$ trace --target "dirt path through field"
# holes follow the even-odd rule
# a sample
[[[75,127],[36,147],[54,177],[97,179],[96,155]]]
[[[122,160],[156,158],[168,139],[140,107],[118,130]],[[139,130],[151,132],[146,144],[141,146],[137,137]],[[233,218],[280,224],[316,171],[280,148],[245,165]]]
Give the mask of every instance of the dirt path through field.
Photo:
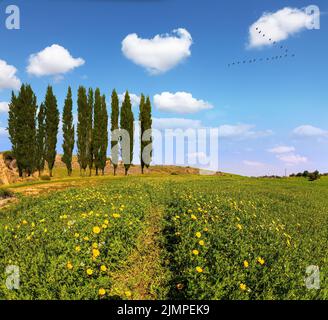
[[[162,266],[161,263],[159,239],[161,232],[161,225],[163,210],[162,206],[152,206],[148,214],[145,218],[145,228],[137,240],[137,244],[136,248],[128,258],[125,264],[120,271],[112,275],[113,281],[112,291],[110,295],[114,297],[117,296],[135,300],[143,300],[158,299],[158,293],[166,277],[166,272]]]

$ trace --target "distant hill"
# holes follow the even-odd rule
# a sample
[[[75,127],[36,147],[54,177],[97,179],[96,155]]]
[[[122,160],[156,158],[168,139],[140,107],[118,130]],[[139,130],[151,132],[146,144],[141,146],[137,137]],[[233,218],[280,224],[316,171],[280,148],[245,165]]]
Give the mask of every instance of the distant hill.
[[[19,178],[18,172],[16,166],[16,161],[6,153],[0,153],[0,185],[9,184],[26,181],[39,180],[38,173],[34,173],[33,176],[24,178]],[[151,169],[145,169],[145,174],[174,175],[191,175],[206,174],[204,171],[200,172],[200,169],[196,168],[189,167],[173,166],[168,166],[157,165],[149,167]],[[68,177],[67,176],[65,164],[61,160],[61,155],[57,155],[55,163],[54,178],[55,179]],[[73,176],[80,176],[80,171],[76,156],[73,156],[72,166],[73,168]],[[138,165],[132,165],[129,171],[129,175],[136,175],[141,173],[140,166]],[[111,165],[110,160],[108,160],[105,170],[105,175],[113,175],[113,169]],[[117,175],[121,176],[124,175],[124,168],[122,164],[120,164],[117,171]],[[215,175],[225,175],[220,172],[216,172]],[[48,173],[46,169],[42,175],[47,175]],[[208,174],[213,174],[213,172],[207,171]],[[89,174],[87,169],[87,175]],[[92,174],[94,175],[94,171]]]

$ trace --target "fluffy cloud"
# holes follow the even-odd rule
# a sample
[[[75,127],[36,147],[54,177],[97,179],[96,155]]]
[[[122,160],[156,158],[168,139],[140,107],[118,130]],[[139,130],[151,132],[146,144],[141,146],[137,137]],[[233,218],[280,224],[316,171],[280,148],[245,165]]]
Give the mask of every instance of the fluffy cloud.
[[[289,153],[295,151],[295,148],[291,146],[279,146],[272,148],[268,150],[268,152],[276,154],[282,154]]]
[[[136,34],[128,34],[122,42],[122,51],[125,56],[136,64],[146,68],[151,74],[158,74],[166,72],[191,55],[190,47],[192,44],[192,37],[186,29],[180,28],[173,31],[172,35],[167,34],[163,35],[157,35],[151,39],[145,39],[141,38]]]
[[[309,162],[308,161],[307,157],[301,156],[297,154],[289,153],[291,154],[283,154],[277,155],[277,158],[282,161],[285,162],[286,165],[296,165]]]
[[[78,67],[81,66],[86,62],[81,58],[73,58],[68,50],[61,46],[57,44],[53,44],[53,46],[47,47],[43,50],[35,54],[30,55],[29,60],[29,64],[27,67],[27,72],[32,75],[39,76],[37,77],[51,75],[58,77]]]
[[[286,39],[290,36],[305,29],[312,21],[312,17],[306,13],[303,9],[285,7],[285,8],[273,13],[269,12],[265,12],[255,23],[250,26],[249,31],[249,42],[248,46],[251,48],[264,46],[271,45],[273,41],[279,42]],[[272,41],[268,41],[271,37]]]
[[[8,102],[0,102],[0,113],[7,113],[9,109],[9,107]]]
[[[140,96],[137,95],[132,93],[129,93],[130,98],[132,106],[134,107],[139,105],[140,103]],[[125,93],[121,93],[123,94],[118,94],[118,97],[121,104],[124,100]]]
[[[263,163],[255,161],[244,160],[243,163],[248,166],[255,167],[263,167],[264,165]]]
[[[200,120],[196,120],[181,118],[153,118],[153,126],[154,128],[159,130],[168,129],[183,129],[183,130],[191,128],[200,128],[201,126],[201,122]]]
[[[3,89],[17,89],[21,86],[21,82],[16,75],[17,70],[14,66],[10,65],[8,65],[6,61],[2,60],[0,60],[0,90]]]
[[[8,132],[6,128],[2,127],[0,127],[0,136],[8,136]]]
[[[251,138],[257,138],[269,136],[273,134],[274,133],[270,130],[262,131],[258,131],[254,130],[255,125],[241,124],[236,125],[232,125],[224,124],[226,125],[221,125],[219,128],[219,136],[222,138],[236,138],[240,139]]]
[[[328,137],[328,131],[326,130],[309,125],[303,125],[298,127],[293,130],[293,134],[296,136],[303,137]]]
[[[158,110],[166,112],[184,113],[186,114],[195,113],[200,111],[210,109],[214,107],[211,104],[203,100],[199,100],[194,98],[191,93],[183,92],[178,92],[174,93],[166,92],[162,92],[164,93],[154,95],[154,103]]]

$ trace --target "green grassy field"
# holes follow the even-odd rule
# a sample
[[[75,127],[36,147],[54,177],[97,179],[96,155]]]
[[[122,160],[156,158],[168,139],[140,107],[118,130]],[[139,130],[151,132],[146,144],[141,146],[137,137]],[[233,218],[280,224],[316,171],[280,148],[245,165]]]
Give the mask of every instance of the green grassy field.
[[[19,196],[19,202],[1,210],[0,217],[0,299],[328,299],[328,178],[313,182],[302,179],[260,179],[231,176],[226,177],[181,175],[173,176],[150,176],[74,178],[59,180],[57,184],[65,183],[72,188],[33,196]],[[305,286],[306,268],[312,264],[320,268],[320,290],[309,289]],[[5,269],[9,265],[17,265],[20,271],[20,288],[16,290],[7,290]],[[11,188],[15,193],[29,185],[22,184]],[[55,187],[55,183],[42,181],[40,185]]]

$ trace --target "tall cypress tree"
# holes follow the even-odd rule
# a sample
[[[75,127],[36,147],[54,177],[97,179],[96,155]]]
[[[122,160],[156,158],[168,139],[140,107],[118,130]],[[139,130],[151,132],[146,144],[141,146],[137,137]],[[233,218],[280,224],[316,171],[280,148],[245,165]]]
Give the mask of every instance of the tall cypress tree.
[[[111,100],[111,152],[111,158],[114,170],[114,177],[116,174],[118,163],[119,149],[119,145],[118,141],[113,141],[113,133],[114,131],[119,129],[119,99],[115,89],[114,89],[112,93]]]
[[[44,170],[45,164],[45,129],[46,131],[45,122],[45,107],[43,103],[40,106],[37,118],[38,125],[37,129],[36,140],[36,168],[38,171],[40,176],[42,171]]]
[[[132,111],[132,107],[130,97],[128,91],[126,91],[123,103],[122,104],[121,109],[120,126],[121,130],[125,130],[128,135],[129,139],[122,138],[121,142],[122,154],[122,158],[125,170],[125,175],[127,175],[133,159],[134,134],[134,116]]]
[[[86,90],[84,87],[80,86],[78,90],[78,98],[77,102],[78,108],[78,113],[77,136],[77,149],[78,162],[80,166],[80,171],[84,170],[85,173],[88,163],[88,157],[87,140],[88,136],[87,131],[88,130],[87,115],[88,106],[87,99]]]
[[[24,172],[27,176],[32,174],[36,168],[36,114],[37,108],[36,97],[30,85],[22,85],[17,98],[13,92],[12,97],[9,107],[8,132],[12,143],[12,150],[17,163],[19,174],[22,178]]]
[[[102,140],[101,138],[100,153],[100,164],[99,166],[102,171],[102,175],[104,175],[104,173],[106,165],[107,158],[108,138],[108,115],[105,95],[103,95],[101,101],[101,134]]]
[[[71,87],[69,87],[65,101],[64,106],[62,118],[63,143],[62,145],[63,151],[63,155],[61,160],[65,163],[69,176],[71,176],[72,170],[72,157],[74,146],[75,139],[74,138],[74,132],[73,117],[72,108],[73,104]]]
[[[57,106],[57,100],[54,94],[51,86],[48,86],[44,104],[45,106],[45,113],[46,117],[45,121],[46,127],[46,153],[45,151],[46,156],[45,158],[47,162],[50,176],[52,177],[52,171],[54,166],[56,155],[57,136],[59,123],[59,112]]]
[[[93,113],[94,103],[93,92],[92,88],[89,88],[88,92],[87,107],[87,147],[88,161],[89,171],[89,175],[91,176],[94,158],[93,151]]]
[[[142,107],[142,118],[140,122],[141,122],[141,165],[142,175],[144,172],[144,167],[149,168],[152,158],[152,135],[151,137],[152,129],[152,121],[151,108],[151,104],[149,96],[147,96],[147,98],[145,102]]]
[[[144,164],[143,153],[145,145],[144,141],[143,140],[143,135],[145,130],[144,126],[145,116],[145,97],[142,93],[141,95],[139,107],[139,115],[140,133],[140,159],[141,169],[142,175],[144,172]]]
[[[98,171],[101,166],[101,146],[103,138],[102,133],[102,99],[99,88],[98,87],[95,91],[94,110],[94,119],[93,140],[93,144],[94,162],[96,171],[96,175],[98,175]]]
[[[16,159],[16,162],[19,173],[19,176],[22,177],[23,175],[23,168],[20,159],[20,152],[19,154],[20,147],[22,143],[21,128],[20,110],[18,102],[18,97],[12,91],[11,100],[11,101],[9,105],[8,120],[8,128],[9,138],[11,142],[12,146],[12,151],[13,155]]]

